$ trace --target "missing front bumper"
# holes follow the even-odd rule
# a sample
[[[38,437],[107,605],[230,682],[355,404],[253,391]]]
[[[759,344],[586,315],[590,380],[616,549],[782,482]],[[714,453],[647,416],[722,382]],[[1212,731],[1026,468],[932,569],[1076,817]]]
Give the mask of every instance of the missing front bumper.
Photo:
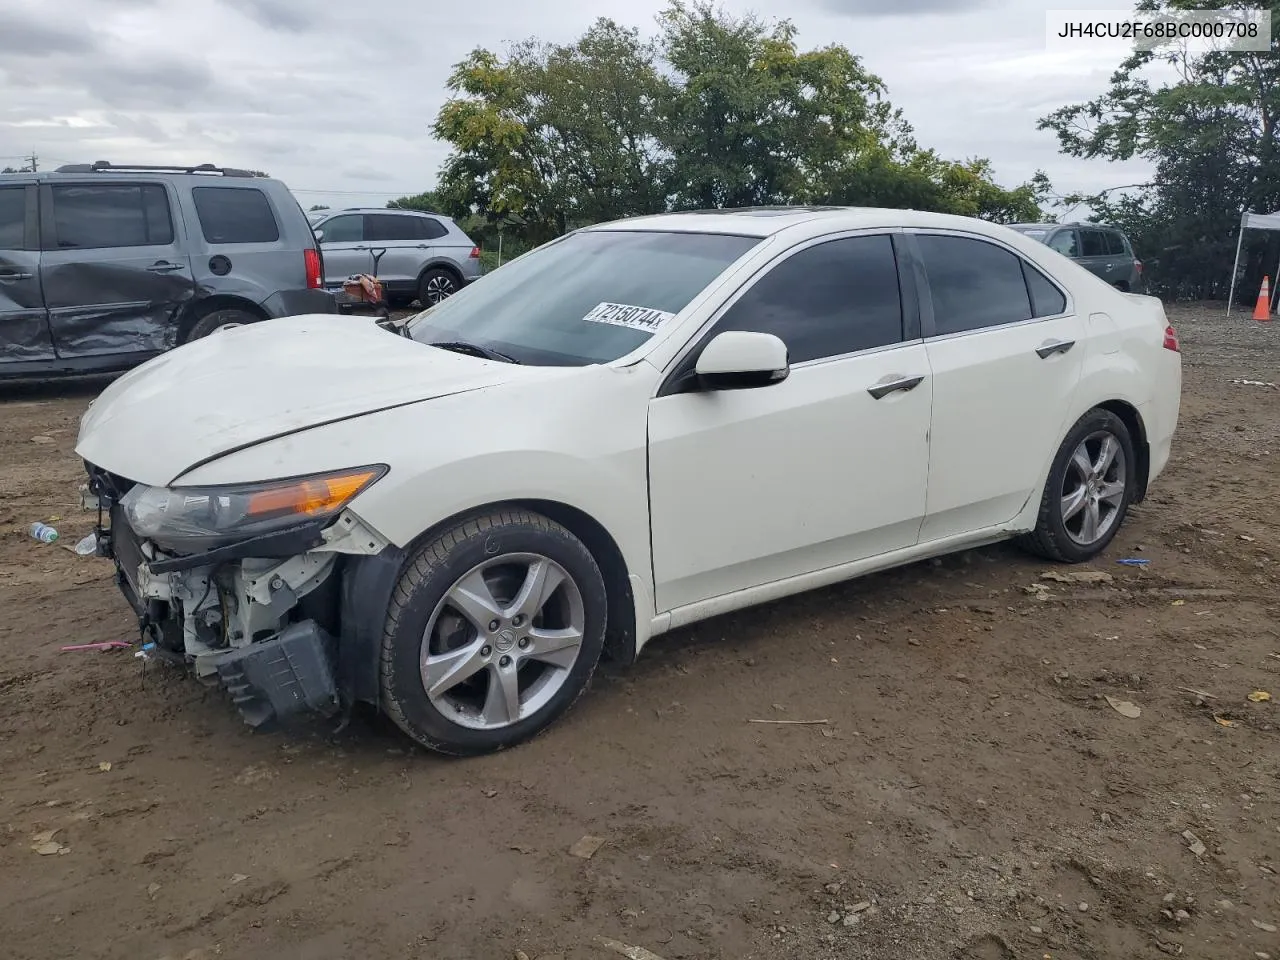
[[[336,645],[333,638],[313,621],[305,621],[287,627],[269,639],[198,659],[198,671],[215,673],[230,694],[246,723],[255,728],[299,714],[313,713],[328,717],[337,714],[341,708],[333,667]]]

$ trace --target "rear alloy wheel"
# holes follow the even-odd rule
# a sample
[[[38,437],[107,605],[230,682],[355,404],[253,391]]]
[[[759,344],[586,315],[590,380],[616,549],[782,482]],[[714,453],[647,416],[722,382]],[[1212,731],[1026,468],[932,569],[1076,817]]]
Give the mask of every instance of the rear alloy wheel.
[[[205,337],[213,333],[220,332],[259,321],[260,318],[244,310],[232,309],[215,310],[202,317],[192,327],[186,338],[187,342]]]
[[[1120,418],[1106,410],[1094,409],[1077,421],[1058,451],[1045,488],[1036,529],[1022,541],[1032,551],[1051,560],[1073,563],[1088,561],[1102,552],[1116,535],[1131,502],[1136,480],[1135,471],[1137,463],[1129,430]]]
[[[422,548],[409,563],[392,597],[383,639],[382,688],[385,710],[406,733],[428,748],[452,755],[477,755],[508,747],[536,735],[566,711],[585,690],[603,649],[607,604],[603,578],[589,551],[570,531],[540,515],[513,509],[466,521]]]
[[[458,280],[450,271],[439,268],[428,270],[419,280],[419,298],[421,305],[424,309],[431,307],[457,292],[460,287]]]

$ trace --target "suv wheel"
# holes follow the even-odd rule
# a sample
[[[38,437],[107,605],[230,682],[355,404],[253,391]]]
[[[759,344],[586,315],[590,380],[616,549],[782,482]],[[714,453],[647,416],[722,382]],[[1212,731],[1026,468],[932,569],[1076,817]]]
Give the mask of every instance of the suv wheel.
[[[425,272],[419,280],[419,300],[424,309],[430,307],[458,291],[460,285],[456,277],[451,271],[441,268],[434,268]]]
[[[184,342],[189,342],[206,336],[212,333],[221,331],[259,321],[259,317],[244,310],[231,308],[229,309],[215,310],[202,317],[193,325]]]

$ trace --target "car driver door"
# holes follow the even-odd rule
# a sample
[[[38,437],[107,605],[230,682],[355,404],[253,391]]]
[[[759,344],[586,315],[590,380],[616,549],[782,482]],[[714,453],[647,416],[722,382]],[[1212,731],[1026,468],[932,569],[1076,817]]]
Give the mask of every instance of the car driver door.
[[[932,385],[926,352],[920,339],[914,286],[899,284],[894,235],[884,233],[825,238],[783,255],[741,293],[678,362],[651,403],[649,415],[650,503],[656,602],[660,612],[912,546],[917,541],[925,510]],[[726,330],[771,333],[785,341],[790,361],[789,375],[778,383],[743,389],[702,389],[691,373],[702,348]]]

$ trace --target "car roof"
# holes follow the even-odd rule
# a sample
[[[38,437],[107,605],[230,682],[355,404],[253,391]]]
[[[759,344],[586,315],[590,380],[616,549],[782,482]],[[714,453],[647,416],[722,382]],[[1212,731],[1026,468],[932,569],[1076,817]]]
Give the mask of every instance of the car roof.
[[[996,235],[1007,227],[968,217],[922,211],[891,208],[815,206],[787,207],[759,207],[693,211],[637,217],[585,227],[583,231],[640,231],[732,234],[764,238],[792,228],[808,227],[818,233],[834,230],[903,227],[939,228],[982,232]]]
[[[362,213],[374,213],[400,215],[427,216],[448,219],[447,215],[433,211],[418,210],[382,207],[347,207],[347,208],[318,211],[313,211],[327,217],[343,214]]]

